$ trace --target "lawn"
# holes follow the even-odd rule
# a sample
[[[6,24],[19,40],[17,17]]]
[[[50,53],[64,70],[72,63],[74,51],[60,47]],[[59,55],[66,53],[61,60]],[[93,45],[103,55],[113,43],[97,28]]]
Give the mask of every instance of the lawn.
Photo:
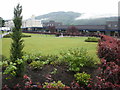
[[[52,54],[58,54],[63,51],[65,51],[72,48],[84,48],[88,50],[89,54],[90,54],[96,58],[97,59],[98,59],[96,54],[97,50],[97,43],[93,42],[84,42],[84,40],[88,37],[55,37],[53,34],[52,36],[48,35],[32,34],[31,33],[32,37],[23,38],[24,42],[24,51],[28,53],[42,53],[43,55]],[[2,54],[5,56],[9,57],[10,50],[10,46],[11,40],[10,38],[3,38],[2,41]]]

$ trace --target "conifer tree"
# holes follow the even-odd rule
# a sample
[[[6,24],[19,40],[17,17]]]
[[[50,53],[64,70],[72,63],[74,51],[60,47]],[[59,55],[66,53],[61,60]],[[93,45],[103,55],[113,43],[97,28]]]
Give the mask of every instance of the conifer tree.
[[[22,59],[23,54],[23,50],[22,52],[24,45],[23,46],[22,33],[21,29],[22,21],[22,15],[21,17],[22,9],[22,5],[21,7],[19,3],[14,9],[14,17],[13,21],[14,23],[14,28],[12,29],[12,33],[13,32],[11,36],[12,38],[11,49],[10,50],[11,54],[10,52],[10,58],[13,63],[18,59]],[[19,75],[20,77],[20,75],[24,66],[22,64],[20,65],[16,65],[17,69],[16,73],[18,77]]]

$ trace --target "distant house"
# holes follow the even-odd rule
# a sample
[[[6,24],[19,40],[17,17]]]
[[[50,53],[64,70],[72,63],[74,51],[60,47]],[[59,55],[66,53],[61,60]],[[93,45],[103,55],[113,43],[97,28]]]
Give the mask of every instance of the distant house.
[[[42,23],[43,27],[56,26],[54,27],[58,26],[61,26],[62,24],[62,22],[57,22],[50,20],[52,21]]]

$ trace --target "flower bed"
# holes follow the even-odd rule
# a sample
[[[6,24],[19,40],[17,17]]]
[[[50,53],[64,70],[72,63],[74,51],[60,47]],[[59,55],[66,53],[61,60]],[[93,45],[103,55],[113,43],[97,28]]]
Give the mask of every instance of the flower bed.
[[[38,56],[32,57],[32,58],[28,56],[24,57],[28,63],[26,69],[27,67],[26,75],[22,79],[14,78],[6,80],[5,79],[6,76],[4,74],[3,77],[4,82],[3,80],[3,89],[12,88],[29,88],[34,89],[32,88],[40,89],[40,88],[44,90],[49,89],[49,88],[52,89],[60,90],[58,89],[67,90],[71,89],[86,90],[104,90],[102,89],[111,90],[119,90],[120,88],[120,52],[119,54],[120,48],[120,40],[118,40],[108,36],[102,35],[98,45],[98,54],[101,59],[101,64],[100,64],[98,69],[97,70],[94,66],[92,70],[91,67],[91,63],[93,63],[92,59],[85,51],[81,50],[69,50],[68,52],[64,53],[61,54],[61,57],[58,58],[58,56]],[[36,68],[38,69],[34,69],[34,63],[32,62],[37,62],[40,61],[42,62],[42,66],[38,67]],[[40,64],[41,66],[41,63],[37,63],[37,65]],[[83,62],[81,61],[82,59],[83,61]],[[109,51],[110,53],[107,52]],[[91,62],[88,61],[90,60]],[[32,63],[32,67],[31,65]]]

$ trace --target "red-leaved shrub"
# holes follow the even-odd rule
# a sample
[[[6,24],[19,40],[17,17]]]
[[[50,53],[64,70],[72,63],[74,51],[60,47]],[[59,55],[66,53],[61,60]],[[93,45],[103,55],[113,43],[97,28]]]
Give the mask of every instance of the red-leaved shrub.
[[[99,40],[98,47],[98,54],[99,58],[103,58],[107,60],[108,61],[113,61],[119,59],[120,59],[120,40],[113,38],[109,36],[103,35],[101,35],[101,40]]]

